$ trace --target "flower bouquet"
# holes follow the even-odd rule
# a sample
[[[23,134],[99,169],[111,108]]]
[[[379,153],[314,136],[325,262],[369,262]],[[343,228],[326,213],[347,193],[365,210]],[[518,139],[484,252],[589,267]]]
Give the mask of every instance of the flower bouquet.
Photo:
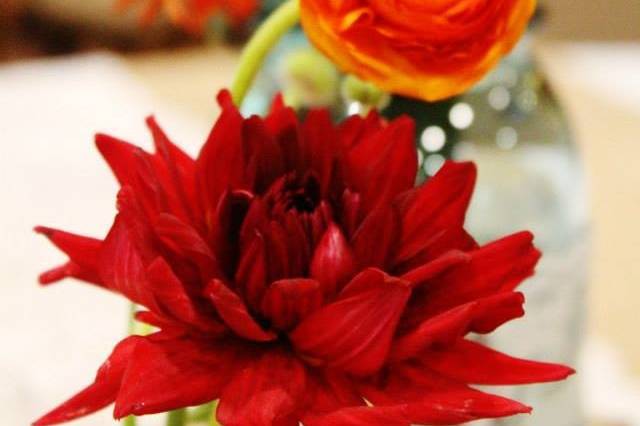
[[[43,285],[71,277],[120,294],[134,303],[134,321],[146,327],[118,343],[89,386],[36,421],[35,425],[54,425],[85,416],[115,403],[114,417],[135,425],[137,416],[167,412],[167,425],[178,426],[204,421],[225,426],[378,426],[444,425],[530,413],[530,406],[487,392],[486,386],[518,385],[563,380],[574,372],[566,366],[511,357],[482,344],[478,338],[523,315],[524,296],[516,288],[533,273],[540,256],[530,232],[519,232],[481,246],[464,228],[465,215],[475,186],[476,168],[472,163],[447,162],[433,178],[419,184],[414,121],[406,116],[387,121],[375,109],[335,123],[327,109],[299,113],[278,96],[265,116],[244,117],[239,110],[268,53],[283,35],[300,22],[312,42],[341,69],[380,90],[428,100],[442,99],[463,92],[492,68],[520,37],[536,5],[531,0],[418,2],[302,0],[288,0],[269,16],[246,46],[234,83],[217,97],[223,111],[195,160],[171,142],[152,116],[146,120],[156,148],[153,154],[109,135],[96,135],[96,144],[120,184],[115,222],[102,240],[44,227],[35,228],[68,256],[68,262],[41,275]],[[167,7],[191,5],[179,15],[201,23],[200,1],[167,3]]]

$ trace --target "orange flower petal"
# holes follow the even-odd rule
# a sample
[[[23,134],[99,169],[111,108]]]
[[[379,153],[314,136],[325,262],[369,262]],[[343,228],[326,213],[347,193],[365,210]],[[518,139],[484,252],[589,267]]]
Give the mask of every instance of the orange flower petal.
[[[303,26],[311,41],[343,70],[372,82],[389,92],[431,101],[443,99],[463,92],[479,80],[498,63],[501,58],[511,50],[524,31],[535,9],[536,0],[508,0],[504,1],[486,0],[441,0],[429,2],[402,0],[391,2],[380,0],[353,0],[340,2],[323,0],[301,0],[301,17]]]

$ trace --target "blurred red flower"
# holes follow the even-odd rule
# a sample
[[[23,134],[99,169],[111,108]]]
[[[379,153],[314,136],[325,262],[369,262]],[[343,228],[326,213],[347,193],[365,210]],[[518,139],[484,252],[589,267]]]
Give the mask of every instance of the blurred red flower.
[[[56,424],[84,416],[115,402],[115,417],[156,413],[220,399],[216,418],[226,426],[248,425],[313,426],[452,424],[530,412],[523,404],[471,388],[469,384],[510,385],[561,380],[573,372],[567,367],[512,358],[464,338],[469,333],[489,333],[504,323],[523,315],[523,295],[513,290],[532,273],[539,256],[529,232],[519,233],[481,247],[462,228],[477,173],[471,163],[449,163],[425,185],[414,187],[417,169],[413,122],[406,117],[387,123],[374,113],[365,118],[353,117],[334,127],[327,111],[312,111],[303,122],[278,100],[267,118],[243,118],[224,91],[219,99],[224,111],[195,161],[173,145],[151,117],[148,122],[156,147],[155,155],[108,136],[97,135],[97,145],[121,184],[116,221],[103,241],[47,228],[37,228],[70,257],[67,263],[40,276],[44,285],[71,276],[118,293],[146,308],[136,318],[160,329],[153,335],[128,337],[118,344],[91,385],[35,423],[39,425]]]
[[[215,14],[222,13],[228,18],[232,25],[240,25],[251,17],[258,11],[259,5],[258,0],[144,0],[144,9],[140,19],[143,24],[148,24],[154,21],[159,13],[164,9],[172,22],[193,33],[201,34],[208,20]],[[116,10],[126,10],[136,3],[140,3],[140,0],[116,0]]]

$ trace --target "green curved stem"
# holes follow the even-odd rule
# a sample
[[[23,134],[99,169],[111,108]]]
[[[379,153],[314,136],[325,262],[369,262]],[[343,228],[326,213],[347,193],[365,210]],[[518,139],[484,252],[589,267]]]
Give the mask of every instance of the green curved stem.
[[[128,334],[131,335],[135,334],[136,330],[136,322],[134,317],[136,312],[136,305],[133,303],[130,304],[130,309],[128,318],[127,331]],[[135,416],[128,416],[123,420],[122,425],[125,426],[136,426],[137,422]]]
[[[137,425],[136,418],[133,416],[129,416],[125,418],[122,423],[123,426],[135,426]]]
[[[166,425],[169,426],[185,426],[187,417],[185,409],[178,409],[180,410],[175,410],[168,413]]]
[[[300,22],[300,5],[299,0],[287,0],[275,11],[266,20],[257,30],[243,51],[235,78],[231,88],[232,97],[236,105],[240,106],[262,66],[268,54],[275,46],[284,34]]]

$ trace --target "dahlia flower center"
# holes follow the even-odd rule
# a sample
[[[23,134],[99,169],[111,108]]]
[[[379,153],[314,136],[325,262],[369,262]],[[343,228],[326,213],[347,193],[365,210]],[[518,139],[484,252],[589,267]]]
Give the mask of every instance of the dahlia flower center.
[[[320,184],[316,176],[312,174],[307,174],[304,178],[300,179],[293,175],[284,176],[286,177],[276,185],[274,197],[274,210],[281,210],[285,212],[292,210],[301,213],[312,213],[319,206],[321,199],[321,193]]]

